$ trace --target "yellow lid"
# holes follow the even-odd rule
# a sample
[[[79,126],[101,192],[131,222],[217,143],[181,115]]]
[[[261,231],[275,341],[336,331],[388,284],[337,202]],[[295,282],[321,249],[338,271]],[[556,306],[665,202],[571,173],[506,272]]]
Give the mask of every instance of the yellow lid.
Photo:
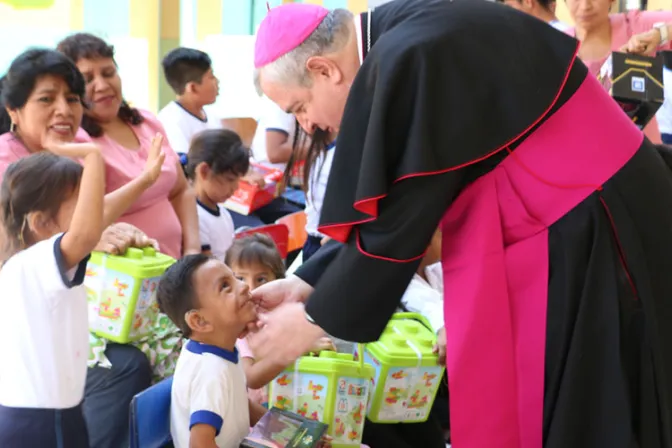
[[[425,319],[421,316],[413,313],[398,313],[393,316],[377,342],[367,344],[366,349],[381,362],[396,365],[410,366],[417,365],[436,365],[437,357],[433,352],[433,348],[436,342],[436,338]]]
[[[133,277],[140,278],[149,278],[161,276],[169,266],[171,266],[175,261],[172,257],[158,252],[152,247],[147,247],[142,249],[136,248],[130,248],[122,255],[112,255],[99,252],[93,252],[89,262],[100,266],[104,265],[106,269],[127,274]]]

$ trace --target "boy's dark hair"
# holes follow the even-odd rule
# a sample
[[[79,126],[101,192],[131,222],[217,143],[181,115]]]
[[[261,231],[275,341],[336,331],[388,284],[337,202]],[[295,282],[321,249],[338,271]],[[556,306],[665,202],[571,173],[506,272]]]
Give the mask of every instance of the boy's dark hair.
[[[243,176],[248,172],[250,152],[243,144],[241,139],[238,134],[230,130],[222,129],[209,129],[201,132],[195,136],[191,143],[188,155],[188,159],[185,171],[188,178],[194,179],[197,166],[201,163],[205,163],[215,175],[227,173],[232,173],[239,176]]]
[[[194,286],[193,279],[196,270],[213,258],[203,254],[196,254],[194,255],[188,255],[179,260],[165,271],[158,285],[156,299],[161,311],[168,316],[171,320],[181,331],[186,338],[190,337],[192,332],[186,321],[185,317],[186,313],[199,307],[199,303]]]
[[[277,279],[285,278],[286,271],[284,263],[275,243],[272,238],[265,234],[261,233],[255,233],[242,238],[235,239],[230,249],[227,251],[225,263],[230,267],[235,265],[242,266],[248,266],[252,264],[260,264],[269,268],[273,273]]]
[[[51,218],[56,216],[63,202],[69,198],[76,191],[79,186],[83,170],[80,164],[68,158],[58,156],[46,151],[42,151],[21,159],[9,165],[4,175],[0,189],[0,219],[2,223],[2,239],[3,243],[1,259],[4,262],[17,252],[32,244],[30,233],[27,223],[28,215],[34,212],[42,212]]]
[[[108,44],[102,39],[94,35],[87,33],[77,33],[67,37],[57,44],[57,50],[68,57],[76,63],[81,59],[111,58],[114,62],[114,57],[115,51],[113,46]],[[144,120],[142,114],[136,109],[132,107],[123,99],[118,112],[118,117],[123,121],[132,125],[140,125]],[[102,126],[85,113],[81,126],[91,137],[99,137],[103,135]]]
[[[185,91],[186,85],[190,82],[201,83],[204,74],[211,69],[211,60],[207,53],[196,49],[180,47],[171,51],[163,57],[162,64],[165,78],[167,82],[177,95],[182,95]]]
[[[63,79],[72,93],[83,99],[85,92],[85,82],[80,72],[71,60],[57,51],[50,49],[29,49],[16,57],[11,63],[6,75],[0,79],[0,135],[10,131],[11,120],[6,110],[8,108],[13,110],[20,109],[24,107],[38,80],[41,76],[52,75]]]

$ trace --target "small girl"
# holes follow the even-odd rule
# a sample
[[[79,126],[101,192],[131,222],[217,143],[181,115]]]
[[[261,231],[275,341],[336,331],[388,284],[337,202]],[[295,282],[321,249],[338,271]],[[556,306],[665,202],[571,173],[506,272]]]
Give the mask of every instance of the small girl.
[[[226,254],[226,263],[238,278],[247,284],[251,290],[273,280],[285,278],[285,266],[274,242],[267,234],[256,233],[236,240]],[[255,358],[248,345],[246,339],[239,339],[237,345],[245,372],[251,399],[256,402],[267,405],[268,399],[265,386],[281,373],[287,366],[271,362],[267,360]],[[312,351],[318,352],[322,350],[334,350],[333,344],[329,338],[322,338]]]
[[[99,241],[108,219],[131,205],[132,197],[123,193],[104,208],[105,174],[103,159],[97,146],[90,144],[58,144],[12,163],[5,173],[0,191],[0,216],[3,232],[0,277],[0,290],[4,296],[0,324],[8,336],[0,348],[0,444],[4,448],[37,447],[87,448],[89,444],[81,404],[84,394],[89,339],[86,290],[82,285],[89,255]],[[163,156],[154,152],[143,175],[143,184],[148,186],[154,183],[159,174]],[[83,166],[71,159],[82,159]]]
[[[199,231],[202,252],[215,257],[223,262],[227,251],[231,246],[234,236],[234,225],[231,215],[227,209],[219,204],[223,203],[233,195],[238,188],[239,182],[249,168],[249,152],[244,146],[239,136],[233,131],[222,129],[209,129],[201,132],[194,137],[190,146],[186,170],[187,176],[191,181],[197,197],[197,210],[199,221]]]

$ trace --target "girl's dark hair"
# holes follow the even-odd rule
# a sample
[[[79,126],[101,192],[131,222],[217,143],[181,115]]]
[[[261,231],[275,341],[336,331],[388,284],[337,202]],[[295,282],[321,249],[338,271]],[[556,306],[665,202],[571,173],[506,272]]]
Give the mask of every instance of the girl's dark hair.
[[[113,46],[106,43],[103,39],[88,33],[76,33],[62,40],[57,46],[57,50],[65,55],[76,63],[81,59],[94,59],[109,58],[114,60],[115,51]],[[123,99],[118,112],[118,117],[123,121],[132,125],[139,125],[144,119],[141,114],[137,109],[133,108]],[[103,135],[102,127],[91,117],[85,114],[81,126],[91,137],[99,137]]]
[[[242,238],[235,239],[233,244],[226,254],[226,258],[225,263],[230,267],[234,265],[243,266],[247,266],[253,264],[260,264],[269,268],[277,279],[285,278],[286,270],[285,265],[279,252],[272,238],[265,234],[261,233],[256,233]]]
[[[51,75],[62,78],[73,94],[79,95],[83,99],[85,92],[85,82],[80,72],[70,59],[58,52],[50,49],[29,49],[18,56],[13,60],[5,76],[0,79],[0,135],[10,131],[11,119],[5,108],[18,109],[24,107],[39,78],[46,75]]]
[[[46,151],[42,151],[21,159],[9,165],[4,175],[0,189],[0,220],[2,224],[2,238],[3,246],[0,261],[4,262],[15,253],[33,244],[28,226],[28,217],[30,213],[41,211],[51,218],[56,216],[63,202],[69,198],[78,188],[83,170],[80,164],[68,158],[58,156]]]
[[[192,141],[189,150],[185,172],[188,178],[193,180],[195,177],[196,167],[201,163],[206,163],[210,168],[213,174],[217,175],[229,172],[239,176],[244,176],[247,172],[249,168],[249,162],[250,152],[244,145],[238,134],[230,130],[220,129],[213,129],[200,132]]]
[[[289,184],[290,177],[295,165],[298,163],[297,154],[300,148],[304,147],[309,140],[311,142],[306,153],[305,163],[303,173],[303,177],[301,186],[304,191],[308,190],[311,177],[311,172],[320,156],[326,153],[328,146],[332,143],[331,136],[328,132],[317,128],[311,138],[299,124],[297,119],[295,126],[296,130],[293,143],[293,150],[290,159],[287,164],[284,175],[284,183]],[[318,169],[315,178],[319,177],[319,173],[322,169],[323,163]]]

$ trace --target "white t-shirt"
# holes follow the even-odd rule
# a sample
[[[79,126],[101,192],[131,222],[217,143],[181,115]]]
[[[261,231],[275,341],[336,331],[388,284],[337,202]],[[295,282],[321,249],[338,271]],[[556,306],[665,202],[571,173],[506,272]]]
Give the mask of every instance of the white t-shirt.
[[[241,442],[249,434],[249,405],[244,371],[239,359],[237,350],[231,351],[190,340],[183,347],[175,369],[171,398],[171,433],[175,448],[189,448],[190,428],[197,424],[207,424],[215,428],[217,435],[215,441],[218,448],[238,448]]]
[[[306,194],[306,204],[305,208],[306,218],[306,224],[305,228],[308,235],[322,237],[323,235],[318,231],[318,227],[329,175],[331,168],[335,151],[335,143],[331,143],[328,147],[325,155],[321,155],[317,158],[311,173],[309,185]]]
[[[296,130],[296,120],[294,115],[286,113],[276,104],[269,99],[264,97],[262,101],[261,111],[256,130],[251,147],[254,161],[261,164],[271,166],[279,169],[284,170],[286,165],[285,163],[279,163],[273,164],[268,162],[268,157],[266,145],[266,133],[270,131],[279,132],[286,134],[290,144],[293,142]]]
[[[662,106],[657,112],[656,117],[659,127],[661,133],[668,134],[672,134],[672,71],[666,67],[663,67],[663,73],[664,89],[665,99]]]
[[[9,259],[0,270],[0,289],[2,297],[0,308],[0,327],[6,335],[0,347],[0,405],[11,407],[63,409],[74,407],[82,402],[84,393],[89,347],[88,313],[86,292],[82,284],[85,275],[88,256],[77,268],[67,271],[60,247],[62,233],[40,242],[18,253]]]
[[[443,279],[441,263],[436,263],[425,268],[425,274],[429,281],[425,281],[420,275],[415,274],[400,301],[408,311],[418,313],[427,319],[432,327],[435,333],[444,327]]]
[[[210,208],[197,200],[197,210],[199,221],[199,231],[202,251],[209,250],[215,257],[223,262],[225,258],[226,253],[233,243],[235,229],[233,221],[231,216],[227,209],[218,205],[216,210]]]
[[[222,123],[214,115],[208,112],[208,107],[204,108],[206,112],[206,119],[204,120],[183,108],[177,101],[172,101],[159,112],[158,117],[165,130],[170,145],[175,152],[179,154],[187,154],[189,149],[192,138],[197,134],[208,129],[222,129]]]

